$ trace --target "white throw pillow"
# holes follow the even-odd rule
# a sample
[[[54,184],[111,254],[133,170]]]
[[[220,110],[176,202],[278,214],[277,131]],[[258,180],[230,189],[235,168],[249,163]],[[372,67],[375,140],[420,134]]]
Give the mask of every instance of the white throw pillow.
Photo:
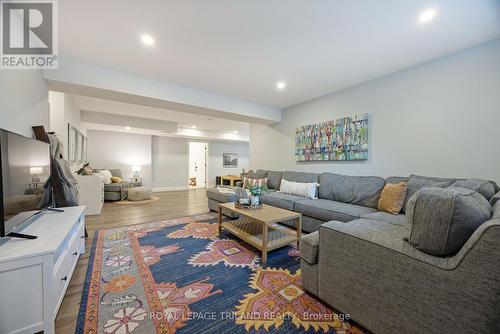
[[[298,196],[307,197],[311,199],[316,199],[318,183],[315,182],[311,183],[306,183],[294,182],[283,179],[282,178],[280,188],[280,192],[287,194],[297,195]]]
[[[101,170],[100,173],[103,177],[104,184],[110,184],[112,183],[111,179],[112,175],[110,171],[108,170]]]

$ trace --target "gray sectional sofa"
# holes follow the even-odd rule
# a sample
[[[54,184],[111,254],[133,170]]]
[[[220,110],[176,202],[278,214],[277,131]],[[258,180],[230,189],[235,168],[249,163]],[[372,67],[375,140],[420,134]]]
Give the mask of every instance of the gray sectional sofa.
[[[349,176],[327,173],[276,172],[259,170],[257,176],[266,174],[271,192],[261,197],[263,203],[302,213],[304,234],[300,246],[303,287],[339,311],[349,314],[356,322],[376,333],[500,333],[500,188],[492,181],[426,177],[414,175],[407,177],[369,177]],[[435,256],[418,249],[406,240],[409,220],[406,215],[406,207],[398,216],[377,210],[377,202],[386,183],[397,183],[407,181],[407,193],[405,205],[413,195],[427,189],[458,187],[470,189],[480,194],[491,203],[491,218],[476,229],[456,254],[447,256]],[[318,199],[310,199],[278,192],[281,178],[291,181],[300,182],[319,182]],[[233,200],[230,196],[218,194],[216,189],[208,189],[209,207],[216,211],[218,203]]]

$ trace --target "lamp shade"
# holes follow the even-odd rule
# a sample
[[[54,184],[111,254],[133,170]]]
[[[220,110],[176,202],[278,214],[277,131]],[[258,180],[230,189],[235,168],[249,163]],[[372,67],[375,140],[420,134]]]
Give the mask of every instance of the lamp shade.
[[[38,175],[43,174],[43,167],[30,167],[30,175]]]
[[[141,170],[141,166],[135,165],[133,166],[132,167],[132,171],[135,172],[140,172]]]

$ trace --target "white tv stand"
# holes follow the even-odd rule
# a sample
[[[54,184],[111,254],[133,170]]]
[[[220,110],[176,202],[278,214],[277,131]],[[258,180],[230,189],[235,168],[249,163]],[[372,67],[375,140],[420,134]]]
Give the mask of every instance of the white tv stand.
[[[20,232],[39,237],[33,240],[12,238],[0,239],[0,333],[7,334],[35,333],[42,331],[47,334],[55,333],[54,322],[79,257],[85,250],[84,221],[84,206],[64,208],[64,212],[58,212],[48,211]]]

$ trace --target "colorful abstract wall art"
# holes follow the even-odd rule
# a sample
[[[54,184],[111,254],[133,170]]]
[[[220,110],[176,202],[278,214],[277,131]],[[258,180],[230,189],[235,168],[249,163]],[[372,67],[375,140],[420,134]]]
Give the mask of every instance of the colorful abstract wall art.
[[[368,160],[368,114],[361,114],[330,121],[298,127],[296,130],[296,161],[341,161],[364,160]]]

